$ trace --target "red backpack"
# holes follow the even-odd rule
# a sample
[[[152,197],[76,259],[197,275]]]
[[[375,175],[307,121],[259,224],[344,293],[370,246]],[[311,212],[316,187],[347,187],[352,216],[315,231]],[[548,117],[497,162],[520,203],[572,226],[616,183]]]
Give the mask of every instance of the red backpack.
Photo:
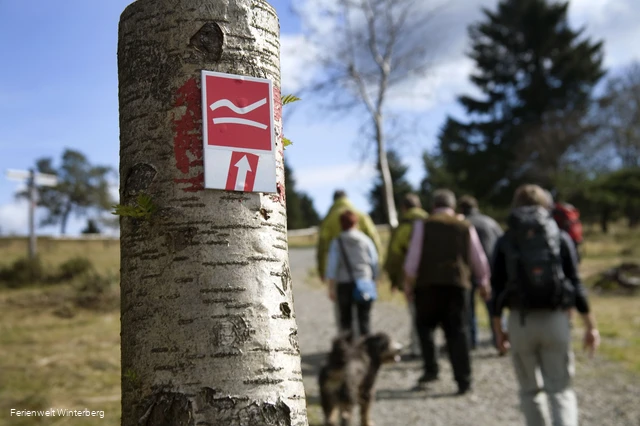
[[[559,228],[567,232],[572,239],[577,245],[583,242],[583,230],[580,218],[580,212],[573,205],[566,203],[556,203],[553,212],[553,217]]]

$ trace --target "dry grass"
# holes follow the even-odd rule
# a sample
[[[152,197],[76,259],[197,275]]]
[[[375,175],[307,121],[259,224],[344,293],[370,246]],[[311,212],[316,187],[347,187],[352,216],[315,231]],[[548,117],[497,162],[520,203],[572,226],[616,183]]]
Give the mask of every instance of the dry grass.
[[[85,257],[91,261],[97,272],[114,274],[119,272],[119,240],[112,239],[98,240],[60,240],[49,238],[39,238],[37,244],[38,254],[45,266],[53,268],[72,258]],[[27,256],[27,240],[23,238],[0,238],[0,266],[12,264],[15,260]]]
[[[47,290],[29,289],[6,291],[0,293],[0,395],[0,425],[82,425],[97,424],[114,426],[120,424],[120,356],[119,313],[115,311],[103,313],[81,310],[70,310],[74,317],[64,318],[58,316],[72,292],[71,286],[66,285]],[[105,419],[95,419],[60,417],[8,417],[11,408],[26,410],[53,409],[78,409],[101,410],[105,412]]]

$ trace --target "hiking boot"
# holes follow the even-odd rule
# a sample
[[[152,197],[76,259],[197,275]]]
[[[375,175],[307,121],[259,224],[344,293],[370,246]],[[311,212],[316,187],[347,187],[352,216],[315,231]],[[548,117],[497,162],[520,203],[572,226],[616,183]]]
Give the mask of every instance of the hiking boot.
[[[458,390],[456,394],[460,396],[468,393],[472,390],[470,382],[469,384],[463,384],[461,385],[459,384]]]
[[[402,356],[402,359],[406,361],[415,361],[421,359],[421,355],[417,353],[413,352],[407,354]]]
[[[426,385],[428,383],[439,380],[438,379],[438,374],[436,373],[424,373],[418,380],[418,386]]]

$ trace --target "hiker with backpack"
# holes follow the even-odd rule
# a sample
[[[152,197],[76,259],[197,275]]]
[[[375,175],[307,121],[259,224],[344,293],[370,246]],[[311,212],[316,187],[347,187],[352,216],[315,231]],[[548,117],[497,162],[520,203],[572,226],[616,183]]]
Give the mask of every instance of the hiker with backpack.
[[[600,340],[594,317],[590,309],[585,289],[579,277],[575,247],[569,235],[558,227],[548,209],[548,196],[542,188],[536,185],[523,185],[516,190],[506,232],[497,242],[492,263],[491,284],[494,295],[493,322],[497,335],[497,343],[504,351],[510,348],[519,385],[520,405],[528,426],[552,424],[556,426],[578,426],[578,411],[576,395],[572,388],[572,380],[574,372],[574,357],[571,347],[570,311],[574,308],[580,313],[585,325],[584,346],[593,354]],[[499,327],[501,314],[505,307],[509,308],[508,335]]]
[[[345,191],[339,189],[334,192],[333,199],[334,201],[327,214],[319,226],[318,233],[318,238],[316,250],[318,275],[323,283],[327,284],[326,272],[329,249],[331,242],[342,233],[340,217],[343,213],[348,210],[356,214],[357,218],[357,229],[361,231],[373,241],[375,245],[377,254],[381,253],[381,244],[379,235],[371,218],[368,214],[361,212],[355,208],[351,201],[349,200]],[[334,305],[334,317],[338,332],[339,334],[341,330],[340,321],[340,308],[336,302]]]
[[[490,300],[489,265],[475,228],[468,222],[456,215],[456,197],[452,191],[445,189],[439,189],[433,192],[433,212],[427,219],[415,221],[404,265],[404,290],[408,301],[415,304],[417,326],[423,360],[423,374],[418,380],[417,388],[422,388],[439,378],[439,370],[434,339],[434,334],[437,327],[441,327],[445,334],[449,358],[458,387],[458,395],[463,395],[471,390],[472,378],[469,333],[468,307],[472,276],[477,277],[479,294],[486,300]]]
[[[358,228],[359,217],[353,210],[344,210],[339,217],[342,232],[330,242],[325,276],[327,281],[329,297],[339,307],[339,322],[340,330],[344,332],[352,332],[354,307],[357,314],[358,330],[360,336],[368,335],[370,331],[370,314],[373,303],[377,298],[376,280],[379,274],[378,262],[379,258],[374,241]]]
[[[384,268],[390,280],[392,292],[403,289],[403,280],[404,278],[403,267],[409,245],[413,227],[413,223],[417,220],[422,220],[428,218],[428,213],[422,209],[421,203],[419,197],[415,194],[408,194],[404,197],[401,207],[401,218],[399,226],[393,231],[389,243]],[[409,338],[410,342],[408,346],[409,352],[405,359],[416,359],[420,357],[420,345],[417,331],[415,317],[415,307],[413,303],[408,303],[408,307],[411,320]]]
[[[499,224],[492,218],[482,213],[479,208],[477,199],[470,195],[465,195],[460,198],[459,203],[460,210],[465,219],[475,227],[483,249],[488,260],[492,258],[495,245],[498,239],[503,235],[503,231]],[[475,349],[478,342],[478,329],[475,302],[475,298],[478,285],[476,277],[472,277],[472,288],[470,294],[470,329],[471,349]],[[487,309],[490,323],[492,305],[490,301],[485,301],[485,305]],[[498,349],[496,339],[496,334],[492,326],[491,328],[493,345]],[[498,350],[500,355],[505,355],[506,352]],[[504,323],[501,327],[505,327]]]

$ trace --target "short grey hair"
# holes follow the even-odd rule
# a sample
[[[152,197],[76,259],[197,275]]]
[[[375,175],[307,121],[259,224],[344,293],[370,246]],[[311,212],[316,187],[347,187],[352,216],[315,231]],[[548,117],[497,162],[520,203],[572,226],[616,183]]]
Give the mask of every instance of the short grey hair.
[[[433,192],[433,199],[432,203],[434,208],[449,208],[456,209],[456,199],[455,195],[451,190],[445,189],[439,189]]]
[[[516,189],[512,203],[512,207],[515,208],[526,206],[538,206],[548,208],[549,202],[548,193],[543,188],[538,185],[532,184],[523,184]]]

